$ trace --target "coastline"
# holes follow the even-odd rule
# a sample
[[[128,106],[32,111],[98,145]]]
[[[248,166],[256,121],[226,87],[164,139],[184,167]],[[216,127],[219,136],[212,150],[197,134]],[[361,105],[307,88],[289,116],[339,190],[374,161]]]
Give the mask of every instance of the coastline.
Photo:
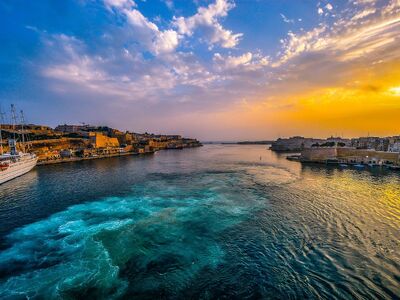
[[[139,156],[155,154],[156,152],[164,150],[180,150],[192,148],[200,147],[203,145],[201,144],[195,147],[171,148],[156,150],[154,150],[142,153],[134,152],[127,152],[111,154],[86,157],[77,157],[63,158],[51,160],[44,160],[40,161],[35,165],[38,166],[42,166],[56,164],[69,163],[87,160],[102,159],[117,157],[128,156]]]
[[[69,163],[87,160],[102,159],[116,157],[126,156],[141,155],[146,155],[153,154],[157,151],[151,151],[153,152],[141,153],[131,152],[125,153],[121,153],[106,155],[101,155],[94,157],[78,157],[64,158],[53,160],[45,160],[38,162],[36,166],[42,166],[56,164]]]

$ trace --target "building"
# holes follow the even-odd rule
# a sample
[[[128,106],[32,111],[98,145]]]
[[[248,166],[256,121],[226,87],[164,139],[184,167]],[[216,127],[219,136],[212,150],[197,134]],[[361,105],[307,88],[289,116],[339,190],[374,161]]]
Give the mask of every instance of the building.
[[[309,147],[311,148],[306,148],[301,151],[301,156],[300,156],[302,161],[311,162],[325,162],[329,159],[337,159],[337,148],[335,147]]]
[[[378,151],[371,149],[359,149],[351,147],[328,147],[324,148],[310,148],[304,149],[301,153],[300,160],[304,162],[310,162],[325,163],[330,160],[336,160],[337,162],[344,163],[354,164],[358,163],[365,164],[389,164],[398,165],[400,162],[400,153],[390,152]]]
[[[76,155],[80,157],[86,158],[89,157],[93,157],[97,156],[97,152],[96,149],[91,149],[83,148],[76,152]]]
[[[151,148],[155,150],[159,150],[167,148],[168,142],[160,139],[150,139],[148,143],[148,144]]]
[[[110,135],[113,137],[117,138],[120,145],[131,145],[136,142],[136,140],[133,135],[127,132],[126,133],[120,132]]]
[[[396,136],[388,138],[389,142],[388,149],[389,152],[400,152],[400,136]]]
[[[389,146],[388,151],[390,152],[394,152],[399,153],[400,151],[400,141],[397,142],[396,142],[389,144]]]
[[[140,146],[138,149],[138,153],[141,154],[149,153],[153,152],[149,145],[143,145],[145,146]]]
[[[356,138],[351,140],[351,146],[356,148],[359,149],[370,149],[380,151],[388,151],[389,143],[389,139],[387,138],[373,137],[359,137],[361,138]]]
[[[369,137],[363,137],[351,139],[346,139],[339,137],[330,137],[326,139],[320,139],[306,138],[298,136],[285,139],[279,139],[271,144],[271,150],[278,151],[301,151],[304,149],[315,147],[352,147],[358,149],[367,149],[379,151],[389,151],[389,145],[392,143],[391,149],[397,149],[393,141],[391,143],[391,138]],[[398,142],[400,142],[400,138],[399,136]]]
[[[284,152],[285,151],[301,151],[306,148],[310,148],[314,145],[324,144],[327,140],[319,139],[308,138],[297,136],[294,137],[292,137],[284,139],[279,138],[279,139],[272,143],[270,149],[274,151],[280,152],[280,151]]]
[[[61,158],[70,158],[74,155],[73,151],[72,151],[69,149],[64,149],[59,152]]]
[[[326,139],[327,143],[334,143],[335,146],[343,147],[347,147],[351,146],[351,139],[346,139],[339,137],[333,137],[333,136]]]
[[[90,136],[90,141],[93,148],[105,148],[116,147],[120,147],[120,145],[117,138],[113,137],[109,137],[101,133],[96,132]]]
[[[57,131],[63,132],[66,133],[74,133],[79,132],[86,126],[78,125],[69,125],[65,124],[63,125],[59,125],[54,129]]]

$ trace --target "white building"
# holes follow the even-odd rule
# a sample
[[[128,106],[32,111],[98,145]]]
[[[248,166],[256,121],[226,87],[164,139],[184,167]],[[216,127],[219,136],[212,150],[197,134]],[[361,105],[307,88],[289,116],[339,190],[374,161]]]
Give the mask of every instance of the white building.
[[[396,141],[389,143],[388,151],[391,152],[400,152],[400,141]]]

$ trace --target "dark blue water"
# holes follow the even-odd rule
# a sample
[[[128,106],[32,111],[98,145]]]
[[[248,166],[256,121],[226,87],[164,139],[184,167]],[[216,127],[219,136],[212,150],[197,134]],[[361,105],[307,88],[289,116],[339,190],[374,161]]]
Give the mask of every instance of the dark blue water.
[[[400,174],[381,171],[343,170],[318,166],[303,167],[269,151],[263,146],[209,145],[201,148],[160,152],[152,156],[116,158],[40,167],[26,175],[0,186],[0,299],[47,298],[62,299],[122,299],[289,299],[293,298],[330,299],[400,299]]]

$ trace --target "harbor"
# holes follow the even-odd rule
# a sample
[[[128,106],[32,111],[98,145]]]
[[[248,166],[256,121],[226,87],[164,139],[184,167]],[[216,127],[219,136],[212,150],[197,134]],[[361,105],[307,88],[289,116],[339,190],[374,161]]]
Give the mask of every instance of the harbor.
[[[155,153],[155,151],[150,151],[148,152],[143,153],[131,152],[124,152],[112,154],[104,155],[105,154],[100,155],[84,157],[70,157],[62,158],[47,160],[42,160],[37,163],[37,166],[43,166],[48,165],[65,163],[69,163],[88,160],[103,159],[116,157],[131,156],[150,155]]]
[[[352,167],[357,169],[374,168],[384,168],[396,171],[400,169],[400,136],[395,136],[391,137],[364,137],[348,139],[344,139],[339,137],[332,137],[325,139],[319,139],[299,137],[294,137],[286,139],[279,139],[270,146],[271,151],[289,153],[293,152],[296,154],[289,154],[285,157],[289,160],[296,161],[305,164],[314,164],[333,165],[342,168]]]
[[[347,0],[302,1],[274,0],[110,0],[26,1],[0,0],[0,300],[98,300],[351,300],[400,300],[400,0]]]
[[[0,112],[0,184],[27,173],[36,166],[65,163],[70,163],[80,161],[135,155],[149,155],[161,150],[177,150],[202,146],[198,140],[177,135],[166,135],[145,133],[125,132],[106,126],[92,126],[87,124],[75,125],[59,125],[53,129],[47,126],[32,124],[26,124],[22,109],[18,115],[15,106],[11,104],[10,116],[11,124],[5,124],[4,119],[4,113]]]
[[[304,149],[299,156],[296,157],[298,161],[304,164],[315,163],[320,164],[333,165],[342,168],[350,167],[360,169],[381,168],[385,168],[389,170],[397,171],[400,170],[400,154],[396,152],[388,152],[360,149],[336,147],[331,147],[333,148]]]

